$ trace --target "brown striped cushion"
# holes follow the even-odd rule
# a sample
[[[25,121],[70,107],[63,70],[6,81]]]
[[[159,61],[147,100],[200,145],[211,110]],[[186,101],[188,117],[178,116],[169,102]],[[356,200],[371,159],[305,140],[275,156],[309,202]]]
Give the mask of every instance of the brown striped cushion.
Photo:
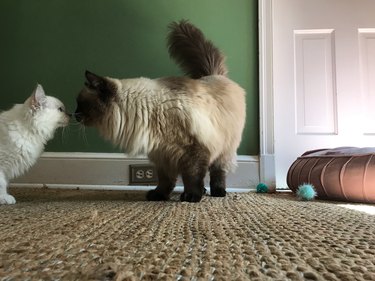
[[[356,202],[375,203],[375,147],[358,148],[354,147],[341,147],[333,149],[322,149],[309,151],[297,158],[288,170],[287,179],[287,184],[292,191],[296,192],[298,186],[304,183],[309,183],[314,185],[319,199],[326,199]]]

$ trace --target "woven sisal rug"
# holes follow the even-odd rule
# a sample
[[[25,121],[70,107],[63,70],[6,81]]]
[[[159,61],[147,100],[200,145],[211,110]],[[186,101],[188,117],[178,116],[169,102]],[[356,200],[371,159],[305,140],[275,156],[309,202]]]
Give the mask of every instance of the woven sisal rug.
[[[0,207],[0,280],[273,280],[375,280],[375,216],[341,207],[336,203],[324,201],[304,202],[297,201],[292,194],[281,194],[231,193],[225,198],[213,198],[206,196],[201,203],[180,203],[177,194],[168,202],[145,202],[145,192],[111,191],[88,191],[14,188],[10,190],[18,201],[16,205]]]

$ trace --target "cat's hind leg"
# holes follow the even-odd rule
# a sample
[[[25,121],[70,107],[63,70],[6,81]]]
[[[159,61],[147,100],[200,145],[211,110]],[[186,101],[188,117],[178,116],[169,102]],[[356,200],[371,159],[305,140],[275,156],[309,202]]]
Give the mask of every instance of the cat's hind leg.
[[[163,168],[159,168],[157,169],[158,175],[158,183],[157,187],[153,190],[148,191],[146,197],[148,201],[165,201],[169,199],[170,194],[173,190],[175,187],[177,178],[177,174],[175,175],[171,175],[166,173]]]
[[[218,197],[225,197],[226,195],[226,173],[227,175],[226,169],[224,169],[222,164],[218,161],[216,161],[209,167],[210,177],[210,192],[211,196]]]
[[[184,186],[184,190],[180,198],[181,201],[194,202],[199,202],[204,194],[205,192],[204,183],[204,179],[206,174],[208,170],[209,160],[209,154],[207,150],[202,148],[198,146],[191,146],[179,161],[179,168]]]
[[[7,188],[8,182],[5,177],[5,175],[0,169],[0,205],[9,204],[15,204],[16,202],[15,198],[11,195],[7,193]]]

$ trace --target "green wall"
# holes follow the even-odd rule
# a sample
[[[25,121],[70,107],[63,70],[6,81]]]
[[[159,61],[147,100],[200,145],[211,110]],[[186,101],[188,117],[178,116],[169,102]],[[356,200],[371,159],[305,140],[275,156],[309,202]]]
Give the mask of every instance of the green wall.
[[[84,83],[84,71],[87,69],[101,75],[123,78],[144,76],[152,78],[182,74],[168,56],[165,39],[168,23],[174,20],[188,19],[202,30],[226,55],[231,78],[247,90],[247,120],[243,140],[238,153],[245,155],[259,155],[258,79],[257,0],[115,0],[111,1],[95,0],[0,0],[0,110],[8,109],[13,103],[22,103],[31,93],[37,82],[41,83],[48,95],[53,95],[62,100],[70,111],[75,110],[75,98]],[[102,140],[94,129],[86,128],[85,132],[78,124],[73,124],[64,130],[59,130],[54,139],[47,146],[47,151],[83,152],[110,152],[117,151],[112,145]]]

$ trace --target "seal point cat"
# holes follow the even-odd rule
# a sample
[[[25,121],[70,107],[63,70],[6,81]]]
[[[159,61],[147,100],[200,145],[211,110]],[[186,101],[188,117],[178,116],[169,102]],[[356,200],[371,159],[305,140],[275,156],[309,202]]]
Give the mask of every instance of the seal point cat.
[[[169,24],[168,45],[169,54],[181,67],[187,76],[152,79],[145,78],[121,79],[100,76],[88,71],[85,74],[87,80],[77,99],[76,119],[84,125],[97,128],[102,136],[131,155],[146,154],[155,165],[158,173],[158,186],[147,193],[147,200],[167,200],[175,186],[177,176],[181,175],[185,191],[181,194],[180,201],[199,202],[204,194],[204,178],[208,171],[210,175],[210,196],[222,197],[226,195],[226,174],[235,165],[236,151],[240,143],[245,121],[245,91],[236,83],[228,78],[224,55],[212,42],[208,40],[200,30],[186,20]]]

